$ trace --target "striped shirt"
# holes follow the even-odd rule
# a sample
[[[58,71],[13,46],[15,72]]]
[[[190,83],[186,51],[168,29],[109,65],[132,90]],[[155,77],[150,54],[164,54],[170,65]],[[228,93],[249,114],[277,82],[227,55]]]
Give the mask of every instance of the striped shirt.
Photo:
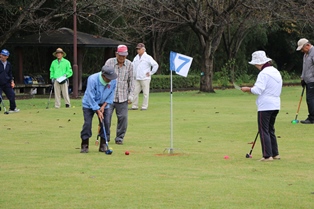
[[[134,82],[133,73],[133,66],[131,61],[127,59],[125,61],[122,67],[121,66],[120,68],[118,63],[117,58],[111,58],[106,61],[105,65],[113,66],[115,69],[115,71],[118,76],[116,80],[117,82],[114,99],[113,101],[118,103],[122,103],[128,101],[133,101]]]

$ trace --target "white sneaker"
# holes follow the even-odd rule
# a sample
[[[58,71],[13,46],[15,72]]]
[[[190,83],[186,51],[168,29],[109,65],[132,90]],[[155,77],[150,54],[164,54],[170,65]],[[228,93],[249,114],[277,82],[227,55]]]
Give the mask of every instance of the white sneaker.
[[[268,162],[269,161],[273,161],[273,157],[265,158],[264,157],[262,158],[258,161]]]
[[[21,110],[16,108],[13,110],[12,111],[10,108],[9,113],[16,113],[20,111]]]

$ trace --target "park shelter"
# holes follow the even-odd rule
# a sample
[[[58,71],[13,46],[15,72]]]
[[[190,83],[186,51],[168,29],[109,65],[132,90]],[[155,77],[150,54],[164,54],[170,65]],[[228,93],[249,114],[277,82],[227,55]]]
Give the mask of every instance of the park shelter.
[[[59,29],[31,35],[22,37],[13,37],[7,41],[7,45],[13,46],[17,54],[18,66],[18,70],[15,76],[15,81],[17,84],[21,84],[24,82],[23,63],[23,55],[27,50],[28,47],[54,47],[55,49],[59,47],[73,47],[73,30],[68,28],[59,28]],[[82,60],[83,52],[84,48],[93,47],[101,47],[105,48],[105,52],[103,56],[104,60],[106,60],[114,55],[114,51],[119,44],[129,45],[128,43],[115,40],[97,35],[93,35],[77,31],[77,47],[78,51],[77,55],[78,65],[78,86],[80,91],[82,88]]]

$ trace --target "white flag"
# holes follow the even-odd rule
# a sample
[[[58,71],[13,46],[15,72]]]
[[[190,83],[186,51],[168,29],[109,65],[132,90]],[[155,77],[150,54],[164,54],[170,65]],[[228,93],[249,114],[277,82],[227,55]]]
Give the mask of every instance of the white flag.
[[[176,73],[177,74],[182,76],[187,77],[189,71],[193,58],[182,54],[170,51],[170,69],[171,71],[175,71]]]

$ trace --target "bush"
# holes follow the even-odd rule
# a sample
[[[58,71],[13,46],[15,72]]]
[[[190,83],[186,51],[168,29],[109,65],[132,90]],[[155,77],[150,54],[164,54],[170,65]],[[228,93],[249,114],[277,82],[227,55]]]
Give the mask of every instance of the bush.
[[[178,88],[194,88],[199,87],[200,80],[200,76],[198,75],[190,75],[187,77],[183,77],[178,75],[174,75],[173,74],[172,79],[173,88],[177,89]],[[151,77],[153,78],[152,79],[150,84],[150,88],[153,89],[159,89],[157,90],[164,89],[170,89],[171,82],[170,79],[170,75],[155,75]]]

